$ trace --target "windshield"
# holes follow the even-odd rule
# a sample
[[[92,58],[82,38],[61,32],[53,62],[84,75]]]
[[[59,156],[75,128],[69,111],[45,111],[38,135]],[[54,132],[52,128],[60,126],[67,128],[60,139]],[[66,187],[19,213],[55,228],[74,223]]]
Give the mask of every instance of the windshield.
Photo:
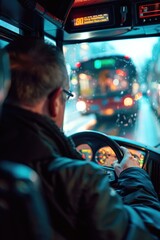
[[[70,89],[74,94],[74,98],[70,99],[66,104],[64,127],[64,131],[68,135],[85,130],[97,130],[105,133],[109,135],[114,135],[134,140],[152,146],[157,145],[160,141],[160,125],[159,121],[160,117],[160,37],[151,37],[149,38],[144,38],[124,40],[119,40],[77,44],[64,46],[64,52],[70,78]]]

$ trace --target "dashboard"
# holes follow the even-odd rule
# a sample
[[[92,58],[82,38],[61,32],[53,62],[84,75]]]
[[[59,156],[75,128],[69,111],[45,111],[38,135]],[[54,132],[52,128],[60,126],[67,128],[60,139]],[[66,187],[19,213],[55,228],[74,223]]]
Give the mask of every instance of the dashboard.
[[[114,172],[113,163],[116,159],[120,161],[123,157],[117,150],[120,146],[127,148],[136,159],[139,163],[139,167],[144,169],[149,175],[160,200],[160,151],[156,147],[152,147],[138,142],[133,140],[121,137],[115,136],[109,136],[103,133],[91,130],[86,130],[86,131],[75,133],[70,136],[74,143],[76,148],[81,154],[83,158],[87,161],[95,162],[101,166],[105,173],[108,177],[111,184],[115,185],[117,180]]]
[[[81,144],[77,146],[77,150],[82,154],[82,157],[88,161],[93,161],[102,166],[112,167],[114,162],[115,160],[116,162],[117,158],[116,154],[113,149],[109,146],[105,146],[100,148],[95,152],[89,144]],[[143,150],[139,150],[132,148],[129,147],[128,149],[131,153],[137,160],[139,163],[139,167],[142,168],[144,164],[144,161],[146,157],[147,152]]]

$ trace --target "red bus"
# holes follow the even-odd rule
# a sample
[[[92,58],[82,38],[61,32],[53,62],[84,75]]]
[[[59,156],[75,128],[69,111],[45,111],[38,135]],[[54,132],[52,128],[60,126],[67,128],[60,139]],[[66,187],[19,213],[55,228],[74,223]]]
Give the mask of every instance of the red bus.
[[[78,84],[78,88],[77,92],[78,98],[76,107],[79,112],[84,115],[94,113],[98,120],[103,117],[116,116],[119,118],[123,118],[124,114],[125,116],[129,116],[128,120],[132,122],[135,121],[138,109],[138,101],[141,96],[139,89],[138,76],[136,68],[133,62],[129,57],[122,55],[113,55],[111,56],[103,57],[87,60],[89,61],[77,62],[75,71]]]

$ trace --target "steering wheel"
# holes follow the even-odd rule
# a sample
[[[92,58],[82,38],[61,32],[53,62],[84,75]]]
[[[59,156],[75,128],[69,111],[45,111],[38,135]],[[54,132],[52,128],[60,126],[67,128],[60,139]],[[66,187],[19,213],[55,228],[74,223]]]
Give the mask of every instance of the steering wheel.
[[[115,153],[118,161],[120,163],[123,157],[123,153],[118,143],[116,142],[107,135],[103,133],[97,131],[89,130],[85,130],[87,131],[80,132],[73,134],[70,136],[74,142],[76,147],[79,145],[84,144],[89,144],[91,147],[93,151],[95,147],[97,149],[106,146],[106,145],[110,146]]]
[[[101,148],[107,146],[111,147],[113,151],[114,151],[118,161],[120,163],[123,157],[123,153],[118,143],[105,134],[97,131],[89,130],[85,130],[87,131],[80,132],[70,135],[75,144],[75,147],[77,147],[82,144],[88,144],[91,148],[93,152],[93,156],[95,156],[96,151]],[[114,183],[115,182],[117,178],[113,167],[102,166],[109,179],[110,183]],[[96,162],[95,159],[92,159],[92,161]]]

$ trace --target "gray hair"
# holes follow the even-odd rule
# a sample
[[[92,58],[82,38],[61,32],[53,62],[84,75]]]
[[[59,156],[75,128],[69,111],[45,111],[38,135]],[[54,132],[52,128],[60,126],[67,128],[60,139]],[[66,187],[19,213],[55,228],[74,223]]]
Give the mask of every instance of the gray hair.
[[[43,98],[47,96],[52,92],[61,86],[63,88],[68,85],[68,76],[65,62],[64,57],[62,51],[55,46],[45,42],[39,39],[30,39],[20,40],[22,39],[11,42],[6,48],[8,52],[10,57],[11,67],[11,85],[9,93],[7,99],[11,99],[15,102],[24,104],[33,105],[35,104]]]

